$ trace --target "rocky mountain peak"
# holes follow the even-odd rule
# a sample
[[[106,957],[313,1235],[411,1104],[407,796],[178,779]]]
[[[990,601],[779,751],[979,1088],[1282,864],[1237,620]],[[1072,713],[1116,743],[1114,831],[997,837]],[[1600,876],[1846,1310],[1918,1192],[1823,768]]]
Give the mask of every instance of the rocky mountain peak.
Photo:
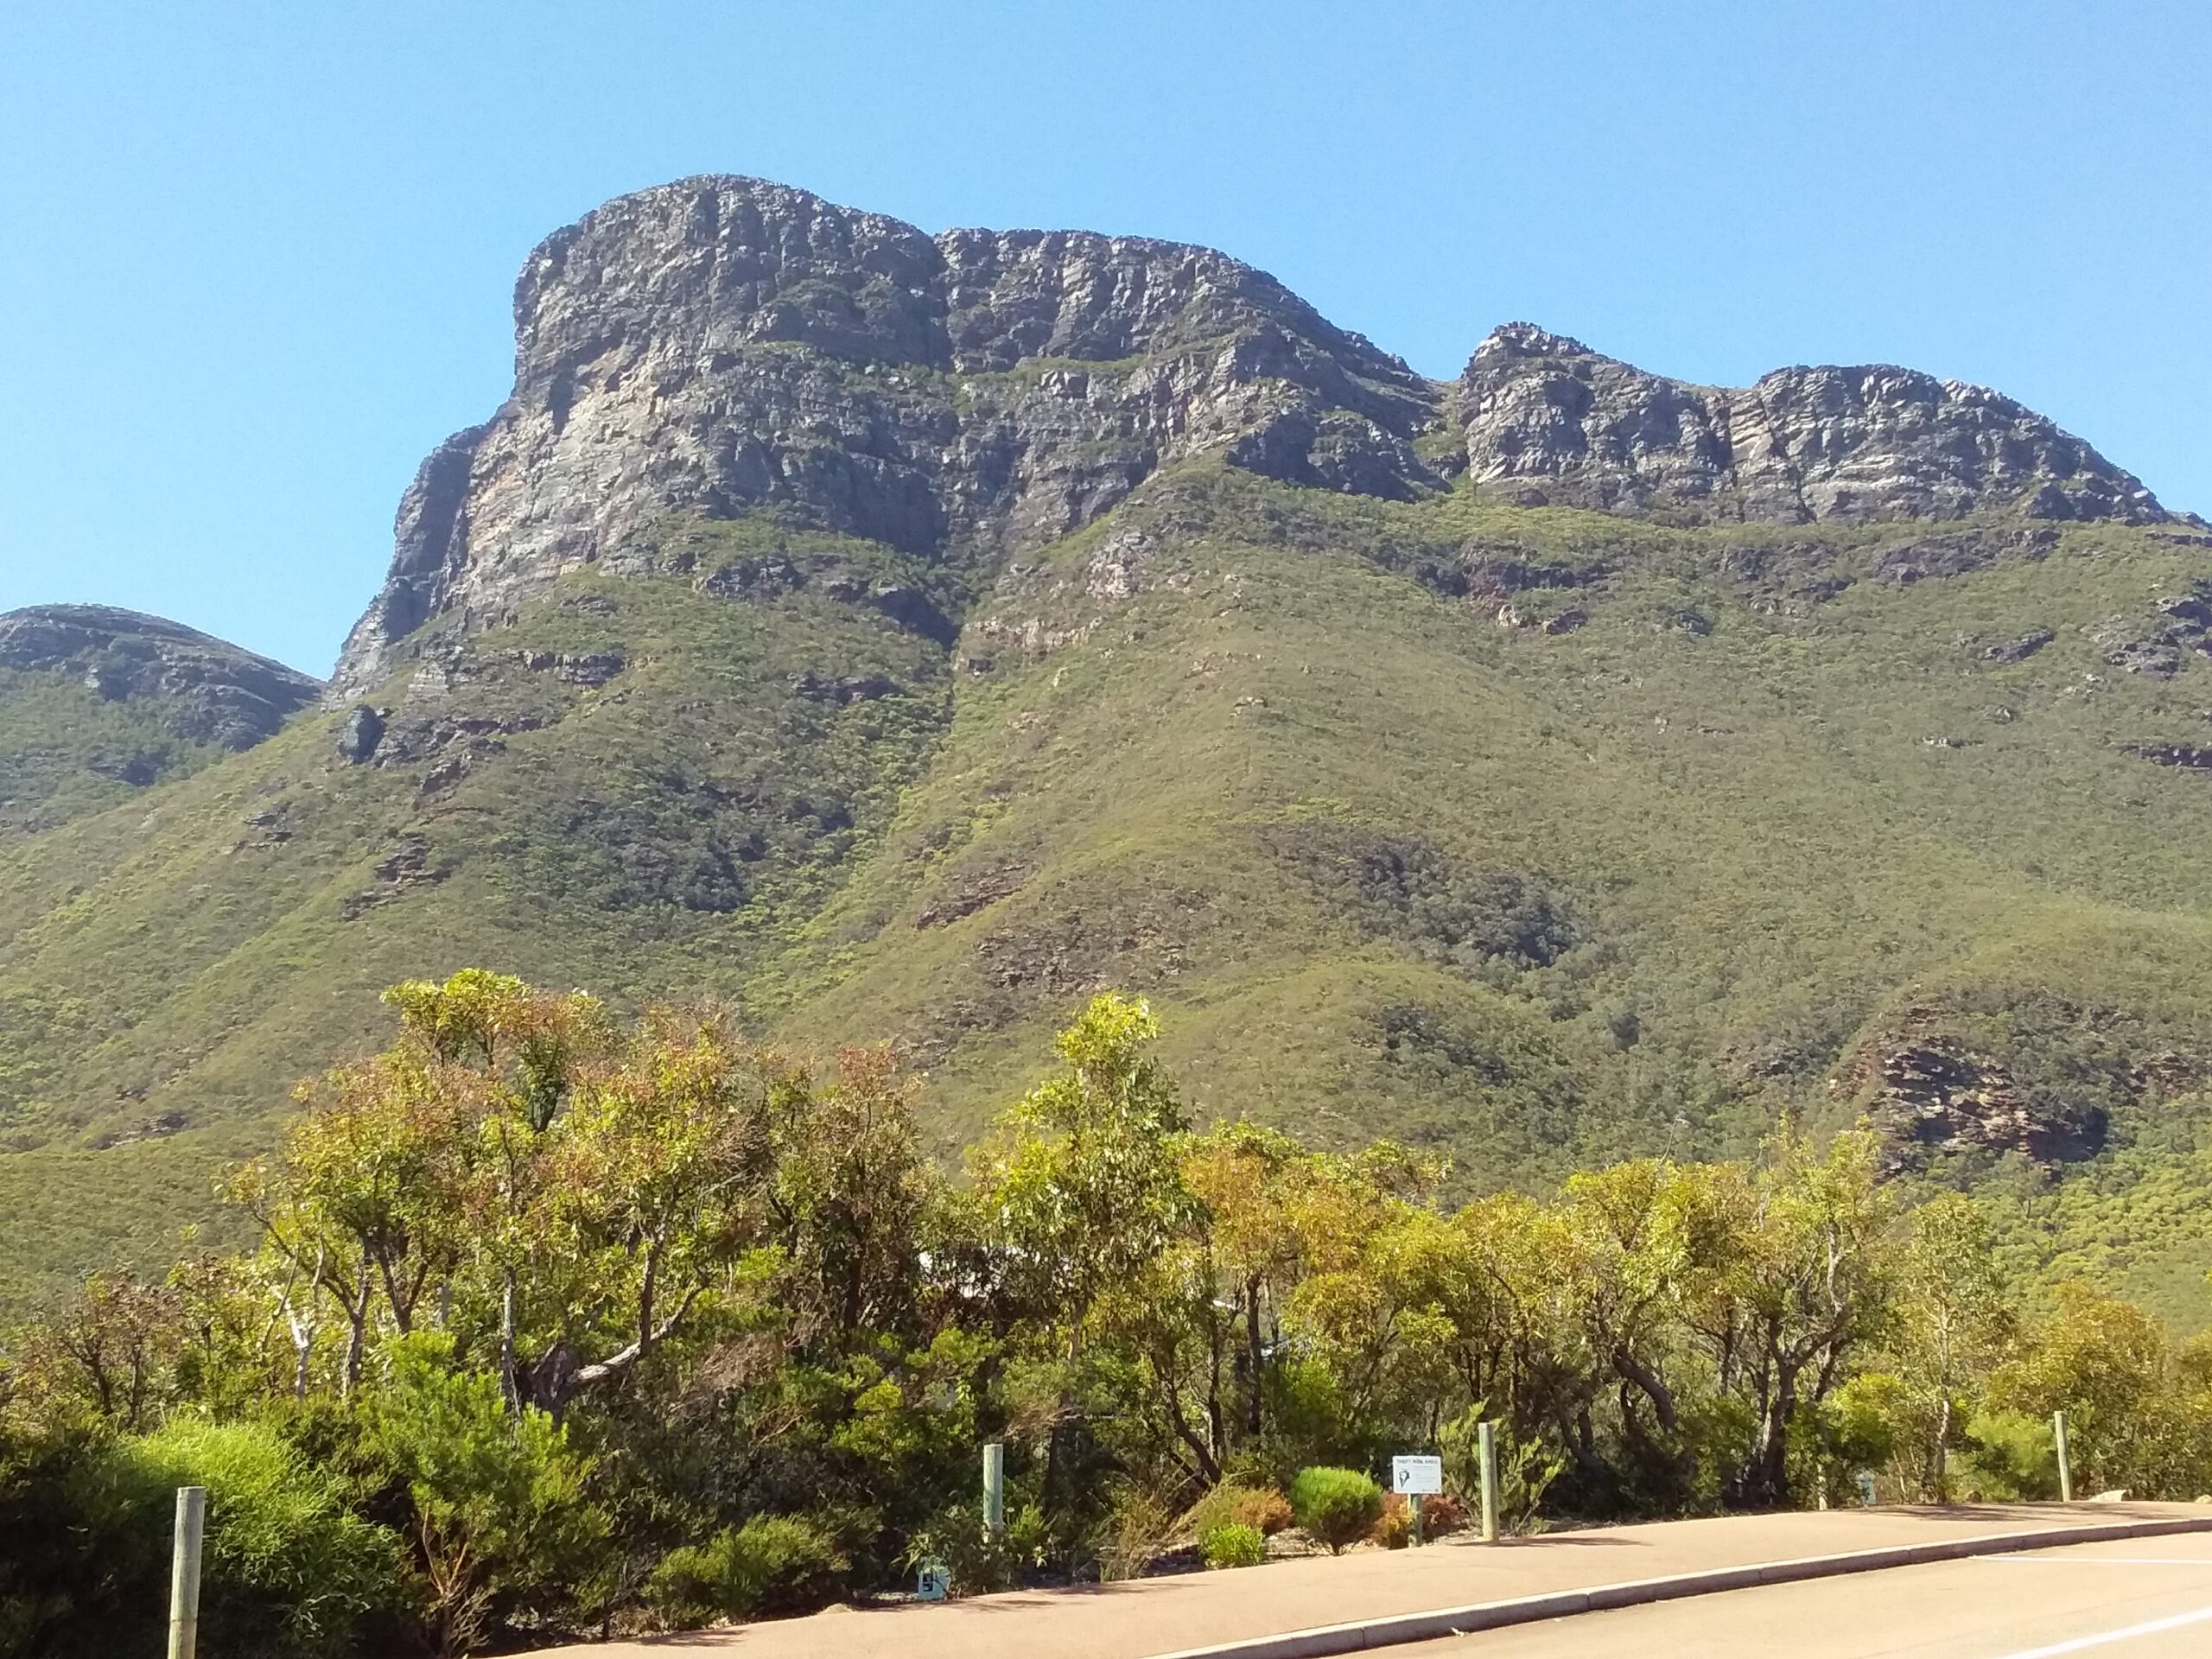
[[[241,751],[272,734],[292,714],[318,700],[323,683],[270,659],[169,620],[119,608],[90,605],[46,605],[0,613],[0,671],[64,673],[79,677],[105,700],[149,699],[162,703],[163,724],[187,739]]]
[[[1471,374],[1478,364],[1494,367],[1500,360],[1527,358],[1569,359],[1592,357],[1598,355],[1578,340],[1548,332],[1536,325],[1523,321],[1512,321],[1498,326],[1479,344],[1469,365]]]
[[[758,179],[711,175],[619,197],[549,238],[528,257],[517,286],[515,390],[499,412],[434,451],[401,503],[391,575],[342,652],[334,691],[359,696],[392,671],[400,640],[435,616],[496,623],[568,569],[628,569],[641,534],[674,515],[732,517],[760,510],[984,575],[1007,554],[1062,537],[1111,508],[1159,467],[1205,454],[1282,482],[1396,499],[1441,487],[1463,464],[1414,442],[1457,414],[1474,483],[1527,505],[1560,504],[1691,519],[1947,518],[1994,507],[2046,518],[2164,518],[2144,486],[2046,420],[1992,392],[1886,366],[1781,369],[1745,391],[1698,387],[1649,373],[1523,321],[1494,330],[1452,385],[1433,385],[1357,334],[1338,328],[1266,273],[1205,247],[1075,232],[955,230],[939,234]]]
[[[1992,391],[1891,365],[1791,367],[1771,372],[1746,390],[1700,387],[1653,374],[1522,321],[1497,328],[1478,347],[1455,391],[1472,479],[1530,505],[1556,504],[1692,518],[1799,523],[1826,519],[1952,518],[1993,507],[2016,510],[2035,518],[2160,522],[2169,517],[2142,483],[2043,416]]]
[[[1435,481],[1411,442],[1436,417],[1437,391],[1396,359],[1332,325],[1267,275],[1205,248],[1080,232],[956,230],[939,236],[760,180],[710,175],[611,201],[540,245],[518,283],[516,390],[491,422],[451,438],[427,462],[401,505],[391,576],[346,646],[336,680],[343,693],[364,690],[389,671],[396,642],[435,614],[494,620],[565,569],[599,561],[654,520],[678,512],[727,516],[763,506],[929,557],[974,556],[1058,537],[1107,510],[1160,465],[1215,449],[1251,471],[1325,487],[1403,496]]]

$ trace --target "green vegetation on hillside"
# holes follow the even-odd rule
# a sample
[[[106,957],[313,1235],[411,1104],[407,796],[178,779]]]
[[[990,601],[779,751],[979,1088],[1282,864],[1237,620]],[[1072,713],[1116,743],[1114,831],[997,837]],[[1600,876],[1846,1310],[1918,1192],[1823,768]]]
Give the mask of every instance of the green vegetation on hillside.
[[[430,627],[378,703],[391,727],[365,764],[340,755],[334,713],[116,806],[0,848],[0,1194],[17,1222],[0,1248],[0,1299],[118,1255],[153,1266],[186,1222],[225,1225],[209,1195],[221,1165],[270,1144],[296,1072],[369,1039],[380,984],[491,959],[625,1003],[652,986],[728,999],[751,1031],[816,1047],[880,1034],[930,1080],[925,1137],[940,1150],[974,1136],[1057,1024],[1105,986],[1141,990],[1168,1015],[1166,1051],[1200,1121],[1249,1116],[1348,1148],[1382,1133],[1453,1161],[1457,1194],[1552,1186],[1574,1169],[1631,1156],[1745,1156],[1787,1109],[1826,1129],[1871,1116],[1885,1163],[1998,1193],[2008,1261],[2089,1266],[2186,1324],[2212,1241],[2174,1167],[2209,1122],[2212,791],[2201,773],[2128,752],[2193,746],[2212,669],[2193,651],[2142,653],[2205,568],[2201,537],[2021,521],[1689,529],[1452,494],[1408,504],[1327,495],[1200,463],[1166,472],[1085,530],[987,580],[769,518],[671,521],[488,628]]]
[[[173,731],[158,706],[138,701],[104,698],[78,675],[0,668],[0,840],[37,833],[126,801],[154,783],[185,777],[221,757],[226,751],[213,742],[196,742]]]
[[[1180,1550],[1219,1567],[1255,1563],[1293,1515],[1317,1546],[1403,1545],[1408,1524],[1369,1476],[1394,1452],[1435,1448],[1455,1491],[1429,1513],[1446,1525],[1467,1497],[1476,1424],[1498,1425],[1510,1523],[1809,1504],[1866,1471],[1905,1500],[2049,1496],[2048,1413],[2069,1412],[2078,1482],[2173,1497],[2212,1484],[2212,1338],[2178,1346],[2136,1307],[2074,1284],[2045,1317],[2024,1319],[1980,1205],[1952,1192],[1910,1209],[1865,1130],[1821,1143],[1787,1128],[1744,1161],[1644,1160],[1577,1173],[1549,1202],[1506,1193],[1452,1205],[1436,1160],[1389,1141],[1332,1152],[1243,1118],[1193,1128],[1144,1002],[1101,995],[1058,1037],[1055,1069],[998,1114],[954,1180],[921,1149],[913,1088],[881,1050],[849,1049],[822,1071],[741,1039],[720,1010],[657,1007],[626,1020],[596,1001],[474,970],[392,989],[398,1040],[312,1085],[274,1154],[234,1173],[227,1192],[258,1232],[247,1252],[194,1254],[161,1280],[99,1274],[19,1328],[0,1352],[0,1656],[104,1654],[156,1638],[170,1488],[195,1481],[214,1497],[203,1618],[210,1650],[257,1656],[547,1645],[613,1623],[681,1628],[804,1610],[944,1564],[957,1592],[1141,1573]],[[979,1444],[1007,1446],[1007,1524],[984,1529],[975,1493]]]

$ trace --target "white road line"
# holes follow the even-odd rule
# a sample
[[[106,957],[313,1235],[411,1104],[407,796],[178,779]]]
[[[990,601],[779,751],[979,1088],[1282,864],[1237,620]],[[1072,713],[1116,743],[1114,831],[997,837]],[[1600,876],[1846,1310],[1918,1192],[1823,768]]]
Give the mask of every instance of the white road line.
[[[2177,1565],[2212,1568],[2212,1556],[2194,1558],[2128,1558],[2050,1555],[2019,1552],[1977,1556],[1973,1559],[1993,1561],[2020,1561],[2041,1564],[2095,1565]]]
[[[2114,1643],[2158,1634],[2212,1619],[2212,1606],[2114,1630],[2090,1635],[2058,1643],[2002,1656],[2000,1659],[2050,1659]]]

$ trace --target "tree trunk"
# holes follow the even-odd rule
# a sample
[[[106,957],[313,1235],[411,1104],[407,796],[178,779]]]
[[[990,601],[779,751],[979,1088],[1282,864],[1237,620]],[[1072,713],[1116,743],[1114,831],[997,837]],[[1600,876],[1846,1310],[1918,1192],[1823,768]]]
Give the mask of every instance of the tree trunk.
[[[371,1287],[370,1268],[365,1261],[362,1267],[355,1300],[346,1310],[349,1319],[349,1337],[342,1372],[341,1396],[350,1400],[359,1382],[365,1343],[365,1329],[370,1306]]]
[[[1247,1280],[1245,1300],[1246,1337],[1249,1371],[1246,1430],[1250,1440],[1258,1440],[1263,1430],[1263,1402],[1262,1399],[1264,1351],[1261,1320],[1262,1278],[1255,1274]]]
[[[1784,1508],[1789,1505],[1788,1452],[1788,1427],[1796,1404],[1796,1376],[1791,1370],[1781,1373],[1762,1410],[1758,1432],[1742,1484],[1740,1500],[1745,1507],[1758,1509]]]
[[[1954,1406],[1948,1390],[1945,1389],[1942,1395],[1938,1419],[1938,1427],[1934,1445],[1930,1485],[1935,1502],[1940,1504],[1949,1503],[1948,1475],[1948,1443],[1952,1423]]]

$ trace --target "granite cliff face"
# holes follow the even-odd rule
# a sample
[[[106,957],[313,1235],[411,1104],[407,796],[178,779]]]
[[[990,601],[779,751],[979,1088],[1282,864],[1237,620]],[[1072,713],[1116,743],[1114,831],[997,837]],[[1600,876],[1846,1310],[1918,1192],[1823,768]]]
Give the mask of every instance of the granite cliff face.
[[[161,724],[181,738],[243,751],[274,734],[291,715],[318,700],[322,683],[278,663],[164,619],[99,605],[35,606],[0,615],[0,670],[70,674],[105,702],[138,700],[158,704]]]
[[[1740,392],[1695,388],[1645,373],[1522,323],[1485,340],[1459,383],[1438,385],[1323,317],[1264,273],[1205,248],[1077,232],[953,231],[939,235],[755,179],[704,176],[615,200],[548,239],[531,256],[516,289],[516,389],[489,423],[454,435],[429,458],[400,507],[391,574],[342,653],[335,690],[357,696],[391,671],[397,642],[434,615],[490,625],[563,570],[615,557],[626,538],[673,512],[728,518],[760,507],[986,575],[991,556],[1044,543],[1097,517],[1160,467],[1205,453],[1280,481],[1400,499],[1441,487],[1459,470],[1520,501],[1711,518],[1948,518],[2000,505],[2045,518],[2158,519],[2164,515],[2141,485],[2042,418],[1993,393],[1888,367],[1783,369]]]
[[[1955,518],[1980,509],[2008,507],[2040,519],[2157,522],[2167,516],[2141,483],[2044,418],[1997,393],[1891,366],[1784,368],[1742,390],[1700,388],[1656,376],[1524,323],[1498,328],[1478,348],[1453,393],[1466,432],[1468,467],[1478,483],[1506,488],[1526,505],[1567,505],[1713,520],[1742,519],[1780,522]]]
[[[1268,476],[1334,488],[1399,496],[1438,480],[1414,454],[1411,438],[1433,418],[1433,390],[1401,362],[1327,321],[1263,273],[1202,248],[1079,233],[957,231],[932,238],[910,226],[755,180],[690,180],[614,200],[540,245],[518,283],[515,393],[489,423],[453,437],[429,459],[400,508],[391,577],[346,645],[336,680],[343,690],[365,689],[388,669],[393,644],[432,614],[492,621],[562,570],[597,561],[629,534],[676,511],[726,517],[762,506],[931,558],[1035,544],[1068,532],[1110,507],[1160,465],[1214,449]]]

